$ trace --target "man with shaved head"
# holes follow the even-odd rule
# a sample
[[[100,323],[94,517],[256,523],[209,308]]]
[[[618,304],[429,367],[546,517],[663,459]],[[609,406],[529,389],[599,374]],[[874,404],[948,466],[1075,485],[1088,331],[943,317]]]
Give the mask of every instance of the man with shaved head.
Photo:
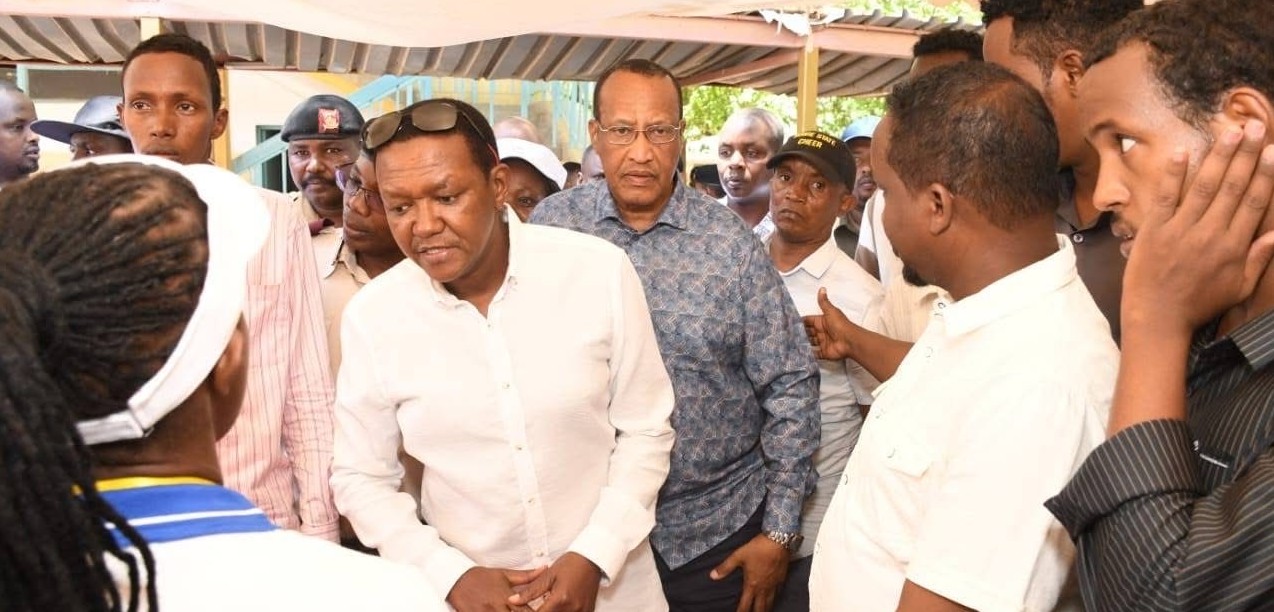
[[[0,80],[0,188],[29,175],[38,169],[39,155],[39,136],[29,127],[37,119],[33,103],[21,89],[11,82]]]

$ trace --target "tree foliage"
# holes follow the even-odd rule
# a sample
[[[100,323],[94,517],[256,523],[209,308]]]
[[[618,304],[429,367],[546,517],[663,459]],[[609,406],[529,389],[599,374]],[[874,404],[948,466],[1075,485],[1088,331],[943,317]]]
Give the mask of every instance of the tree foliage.
[[[715,135],[730,114],[741,108],[758,107],[772,111],[790,127],[796,124],[796,100],[793,96],[773,94],[751,89],[726,86],[698,86],[684,90],[686,130],[688,140],[696,140]],[[929,0],[841,0],[838,5],[846,8],[850,14],[868,14],[877,10],[889,15],[899,15],[904,12],[919,19],[937,18],[946,21],[962,19],[966,22],[980,22],[980,12],[962,0],[953,0],[945,6],[937,6]],[[819,130],[836,135],[852,121],[862,116],[883,114],[884,100],[879,97],[822,97],[817,102],[817,125]]]

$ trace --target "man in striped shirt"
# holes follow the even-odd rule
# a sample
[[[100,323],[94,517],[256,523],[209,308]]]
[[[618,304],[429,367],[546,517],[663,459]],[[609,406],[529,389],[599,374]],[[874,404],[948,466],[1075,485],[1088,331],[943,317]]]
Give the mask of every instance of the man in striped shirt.
[[[334,541],[338,539],[338,519],[328,482],[333,444],[332,406],[334,401],[317,274],[308,234],[286,195],[258,188],[271,216],[270,232],[260,253],[250,262],[246,314],[251,355],[246,397],[239,420],[216,447],[227,486],[245,495],[277,525]],[[177,34],[162,34],[144,41],[131,51],[123,66],[121,118],[137,152],[166,158],[184,164],[209,163],[213,141],[225,131],[227,120],[215,66],[209,50],[193,38]]]
[[[1269,522],[1274,512],[1274,271],[1268,267],[1274,248],[1274,215],[1268,211],[1274,182],[1274,140],[1267,127],[1274,118],[1274,71],[1270,70],[1269,50],[1274,47],[1274,5],[1236,0],[1178,0],[1158,4],[1132,16],[1097,45],[1079,92],[1081,124],[1102,161],[1094,203],[1115,215],[1113,226],[1128,262],[1122,295],[1123,355],[1107,441],[1096,449],[1064,490],[1046,504],[1078,542],[1081,584],[1089,610],[1266,610],[1274,600],[1274,533]]]

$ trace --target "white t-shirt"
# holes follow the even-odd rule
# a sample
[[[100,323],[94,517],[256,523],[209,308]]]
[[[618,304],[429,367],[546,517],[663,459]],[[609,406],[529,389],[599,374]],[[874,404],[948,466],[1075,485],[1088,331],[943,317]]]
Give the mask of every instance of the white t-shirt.
[[[950,306],[942,302],[925,332],[903,361],[894,377],[882,384],[819,533],[811,577],[811,604],[814,611],[895,610],[905,581],[982,612],[1053,610],[1072,564],[1074,549],[1063,529],[1042,504],[1062,488],[1088,453],[1104,439],[1119,357],[1106,322],[1076,273],[1074,251],[1063,239],[1058,252]]]
[[[421,572],[411,567],[345,549],[328,541],[273,527],[263,513],[240,495],[220,486],[185,484],[143,487],[102,493],[140,532],[154,555],[160,608],[164,612],[198,612],[302,610],[309,612],[346,612],[354,610],[444,612],[449,609]],[[126,602],[130,588],[126,564],[108,555],[108,565]],[[145,580],[144,566],[136,548],[125,548],[134,556]],[[143,604],[147,595],[138,593]]]

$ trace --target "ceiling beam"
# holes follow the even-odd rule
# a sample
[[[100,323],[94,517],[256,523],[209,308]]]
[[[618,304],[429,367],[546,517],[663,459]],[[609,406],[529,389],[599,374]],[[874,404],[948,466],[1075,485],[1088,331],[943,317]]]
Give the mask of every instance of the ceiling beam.
[[[759,18],[746,16],[696,17],[630,16],[620,19],[603,20],[543,30],[539,33],[598,38],[631,38],[799,49],[805,46],[804,38]],[[910,58],[913,44],[924,33],[883,27],[837,23],[818,28],[813,34],[814,45],[822,50],[903,58]]]
[[[786,49],[757,60],[727,68],[690,75],[681,79],[682,86],[692,86],[723,82],[752,75],[781,67],[789,66],[798,62],[802,54],[801,50]]]

